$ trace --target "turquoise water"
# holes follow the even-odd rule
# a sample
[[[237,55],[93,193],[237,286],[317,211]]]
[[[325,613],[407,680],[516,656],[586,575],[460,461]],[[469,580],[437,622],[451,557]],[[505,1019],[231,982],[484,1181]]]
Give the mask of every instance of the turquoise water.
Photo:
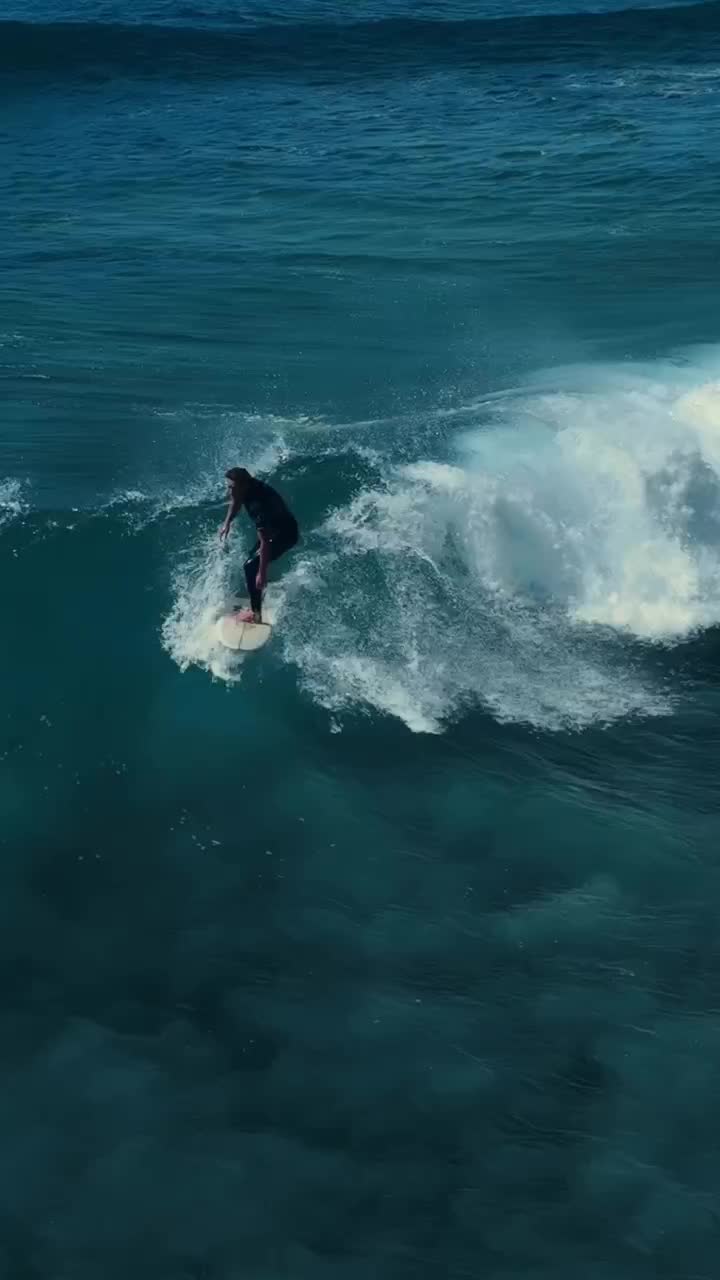
[[[720,7],[465,3],[261,3],[11,0],[0,25],[2,238],[0,496],[4,671],[0,790],[2,861],[2,1146],[0,1276],[9,1280],[347,1280],[454,1277],[515,1280],[709,1280],[717,1275],[719,903],[720,345],[717,304]],[[250,529],[236,527],[229,556],[219,552],[224,470],[240,463],[275,483],[299,516],[304,542],[276,572],[267,601],[277,626],[271,646],[246,661],[217,647],[212,622],[237,588]]]

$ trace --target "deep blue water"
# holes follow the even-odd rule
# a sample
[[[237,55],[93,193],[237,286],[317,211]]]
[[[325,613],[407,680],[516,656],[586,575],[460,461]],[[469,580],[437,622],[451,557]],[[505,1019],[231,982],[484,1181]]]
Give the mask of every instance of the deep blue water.
[[[716,1280],[720,1170],[720,787],[720,315],[718,308],[720,5],[361,0],[353,5],[215,0],[9,0],[0,23],[0,373],[0,556],[4,689],[0,737],[1,965],[0,1280]],[[236,590],[249,529],[237,523],[228,557],[219,550],[224,470],[242,463],[283,491],[303,525],[303,545],[279,567],[268,597],[273,643],[243,664],[216,645],[213,621]]]

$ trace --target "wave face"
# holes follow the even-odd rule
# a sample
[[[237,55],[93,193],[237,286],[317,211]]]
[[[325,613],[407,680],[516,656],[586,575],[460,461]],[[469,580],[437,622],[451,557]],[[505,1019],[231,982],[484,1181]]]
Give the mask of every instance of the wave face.
[[[586,365],[538,374],[531,383],[463,406],[407,417],[336,424],[311,418],[189,413],[166,421],[167,437],[186,442],[191,421],[200,452],[185,458],[186,479],[168,487],[159,476],[88,511],[40,520],[28,488],[10,480],[0,484],[0,525],[11,555],[19,531],[29,530],[30,546],[68,542],[74,562],[88,572],[98,534],[110,545],[121,582],[152,574],[171,595],[159,625],[162,645],[181,672],[197,667],[231,686],[257,673],[256,660],[228,652],[217,640],[215,622],[242,590],[241,564],[251,532],[238,521],[228,556],[218,546],[220,460],[237,455],[283,490],[303,521],[303,543],[273,572],[266,612],[277,628],[268,661],[283,668],[300,694],[334,728],[356,714],[398,721],[413,733],[441,734],[478,710],[500,724],[554,733],[677,715],[692,695],[670,673],[687,662],[694,646],[720,626],[720,385],[717,356],[711,353],[681,361],[636,365]]]
[[[503,63],[582,63],[707,59],[720,36],[720,6],[714,1],[705,4],[599,13],[578,13],[448,21],[416,18],[381,18],[371,21],[322,21],[249,24],[243,29],[218,26],[104,22],[4,22],[0,24],[0,70],[18,75],[30,73],[66,78],[87,76],[94,79],[123,75],[188,78],[270,75],[328,75],[333,81],[360,75],[405,75],[443,66],[461,69]]]
[[[581,368],[545,376],[533,385],[467,408],[457,415],[451,455],[393,461],[386,450],[359,452],[365,480],[349,501],[336,507],[312,534],[270,596],[286,661],[297,667],[306,692],[332,713],[362,708],[399,718],[413,731],[437,732],[471,706],[483,706],[498,720],[552,730],[587,727],[629,717],[672,713],[674,697],[639,656],[638,646],[671,646],[720,623],[720,384],[698,369],[660,363],[646,367]],[[218,647],[211,626],[229,592],[229,569],[204,537],[177,567],[175,604],[164,625],[165,644],[181,666],[197,663],[228,679],[238,678],[242,668]],[[320,457],[307,455],[308,441],[290,427],[282,445],[286,467],[319,466]],[[354,441],[377,442],[383,427],[354,428]],[[408,422],[398,433],[407,441],[412,429]]]

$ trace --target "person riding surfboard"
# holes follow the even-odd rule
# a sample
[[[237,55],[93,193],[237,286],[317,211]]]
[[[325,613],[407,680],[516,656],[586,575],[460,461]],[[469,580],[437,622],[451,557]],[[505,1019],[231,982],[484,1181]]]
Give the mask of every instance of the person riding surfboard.
[[[268,566],[295,545],[300,537],[296,519],[279,493],[268,484],[255,478],[244,467],[233,467],[226,472],[229,500],[228,512],[220,531],[221,541],[226,544],[233,521],[243,506],[256,527],[257,540],[244,564],[244,571],[251,607],[235,613],[236,621],[262,623],[262,597],[267,581]]]

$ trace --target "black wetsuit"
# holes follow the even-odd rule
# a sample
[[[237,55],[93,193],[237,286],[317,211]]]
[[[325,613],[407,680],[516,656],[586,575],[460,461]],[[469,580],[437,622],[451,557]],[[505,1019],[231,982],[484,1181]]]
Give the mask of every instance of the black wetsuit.
[[[297,522],[282,498],[271,486],[253,478],[249,483],[243,505],[259,532],[268,543],[268,561],[273,562],[297,543],[299,535]],[[262,594],[256,587],[257,574],[260,566],[259,539],[252,549],[243,567],[252,610],[257,613],[261,610]]]

